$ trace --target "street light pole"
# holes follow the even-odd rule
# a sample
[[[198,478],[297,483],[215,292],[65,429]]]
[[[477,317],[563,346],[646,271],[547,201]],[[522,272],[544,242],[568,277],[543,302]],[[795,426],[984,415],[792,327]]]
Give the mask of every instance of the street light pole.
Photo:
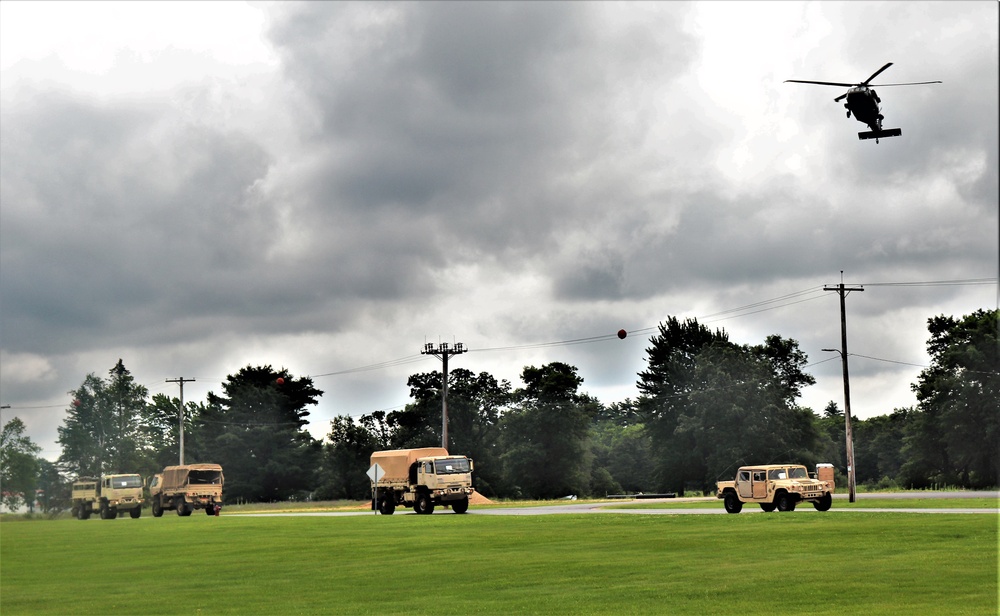
[[[822,349],[823,351],[832,352],[838,352],[842,359],[845,402],[845,427],[846,449],[848,472],[848,480],[849,502],[854,503],[856,500],[856,481],[852,426],[852,422],[848,365],[847,352],[836,349]],[[846,336],[843,341],[843,343],[846,349]]]

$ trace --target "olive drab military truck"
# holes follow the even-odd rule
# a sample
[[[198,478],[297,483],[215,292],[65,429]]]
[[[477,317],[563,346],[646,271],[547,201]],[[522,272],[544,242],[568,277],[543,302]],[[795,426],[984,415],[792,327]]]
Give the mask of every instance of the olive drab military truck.
[[[764,512],[781,511],[793,511],[800,502],[811,502],[817,511],[826,511],[830,509],[835,488],[833,466],[829,464],[817,464],[817,475],[811,478],[805,466],[792,464],[744,466],[738,469],[734,481],[717,482],[717,498],[723,500],[726,511],[730,513],[739,513],[745,503],[758,503]]]
[[[397,505],[411,507],[419,514],[431,514],[436,506],[450,506],[455,513],[465,513],[468,509],[470,497],[473,491],[472,484],[473,461],[465,456],[449,455],[445,448],[431,447],[412,449],[380,451],[371,454],[371,465],[378,464],[385,472],[376,485],[372,506],[384,515],[392,515]]]
[[[81,520],[87,520],[93,512],[98,511],[101,519],[113,519],[124,516],[127,511],[133,519],[140,518],[143,500],[143,486],[141,478],[138,474],[110,474],[98,478],[80,477],[72,486],[72,515]]]
[[[202,509],[209,515],[217,515],[221,509],[224,478],[222,468],[219,464],[204,463],[165,467],[162,473],[154,475],[150,480],[149,485],[152,512],[154,517],[161,517],[164,510],[175,510],[179,516],[190,516],[195,509]]]

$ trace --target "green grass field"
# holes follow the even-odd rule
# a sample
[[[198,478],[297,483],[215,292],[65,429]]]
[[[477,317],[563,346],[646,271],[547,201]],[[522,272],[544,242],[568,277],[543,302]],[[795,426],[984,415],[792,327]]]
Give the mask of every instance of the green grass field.
[[[997,614],[997,515],[982,514],[855,513],[839,515],[794,512],[774,515],[685,515],[571,514],[536,516],[417,515],[334,517],[255,517],[228,515],[80,521],[71,519],[0,522],[0,614],[330,614],[651,614],[754,614],[796,612],[819,614]]]

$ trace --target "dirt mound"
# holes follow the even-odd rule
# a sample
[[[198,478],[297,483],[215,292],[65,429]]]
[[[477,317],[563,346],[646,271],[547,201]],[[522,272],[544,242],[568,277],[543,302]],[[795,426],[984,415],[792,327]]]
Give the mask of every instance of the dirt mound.
[[[490,504],[494,504],[494,502],[482,495],[475,490],[470,497],[469,501],[470,505],[479,504],[477,505]]]

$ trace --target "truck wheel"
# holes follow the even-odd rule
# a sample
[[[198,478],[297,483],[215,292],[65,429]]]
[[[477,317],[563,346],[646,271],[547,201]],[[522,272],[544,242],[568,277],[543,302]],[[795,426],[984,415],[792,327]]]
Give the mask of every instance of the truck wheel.
[[[129,512],[129,514],[132,519],[136,519],[140,518],[141,514],[141,506],[139,506],[132,508]]]
[[[86,508],[87,507],[81,507],[80,514],[80,519],[82,520],[88,520],[92,512],[91,510]]]
[[[734,492],[726,492],[724,499],[724,505],[727,512],[731,514],[737,514],[741,512],[743,504],[736,495]]]
[[[790,512],[795,510],[795,502],[790,495],[785,492],[780,492],[777,496],[775,501],[777,506],[777,510],[783,512]]]
[[[414,510],[419,514],[432,514],[434,509],[434,504],[428,494],[424,493],[419,495],[415,503]]]
[[[383,515],[393,515],[395,508],[395,503],[391,496],[385,496],[378,501],[378,511]]]
[[[469,505],[469,501],[467,497],[459,501],[456,501],[451,505],[454,512],[458,514],[463,514],[467,512]]]
[[[773,503],[760,503],[760,508],[765,512],[772,512],[774,511],[776,507],[775,503],[771,502]]]
[[[829,493],[827,493],[817,501],[814,501],[813,504],[814,508],[818,511],[824,512],[830,510],[832,503],[832,495]]]
[[[163,510],[158,500],[154,500],[151,507],[152,511],[152,515],[157,518],[162,516]]]
[[[187,505],[182,496],[176,501],[175,506],[176,512],[178,516],[184,517],[190,515],[190,510]]]

